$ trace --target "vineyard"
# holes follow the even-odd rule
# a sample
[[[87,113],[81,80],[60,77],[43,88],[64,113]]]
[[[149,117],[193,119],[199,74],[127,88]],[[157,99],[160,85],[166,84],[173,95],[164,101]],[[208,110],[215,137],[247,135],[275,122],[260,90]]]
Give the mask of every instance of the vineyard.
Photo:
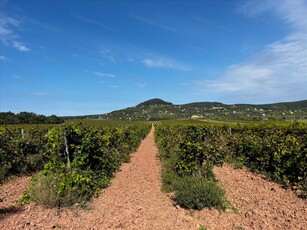
[[[220,166],[224,163],[229,163],[239,168],[245,166],[254,172],[260,173],[275,181],[280,183],[286,187],[298,190],[301,197],[306,197],[307,185],[307,123],[276,124],[232,124],[228,125],[224,124],[190,125],[177,125],[171,122],[171,124],[157,127],[156,138],[157,143],[160,148],[160,155],[165,163],[163,178],[166,188],[177,191],[177,187],[181,184],[183,178],[201,176],[214,182],[214,176],[212,170],[214,166]]]
[[[236,220],[237,227],[250,225],[250,229],[268,227],[250,218],[250,210],[233,199],[230,192],[225,190],[231,181],[222,179],[227,175],[234,174],[231,170],[244,168],[255,175],[263,175],[266,181],[273,181],[284,187],[296,192],[291,202],[301,202],[293,212],[297,214],[289,221],[269,222],[277,228],[290,228],[305,221],[298,218],[304,216],[304,206],[307,190],[307,124],[302,122],[288,123],[239,123],[204,122],[188,120],[184,121],[140,122],[117,122],[92,120],[54,125],[13,125],[0,127],[0,184],[5,187],[13,177],[31,176],[29,184],[20,196],[18,203],[11,207],[0,208],[0,216],[7,219],[0,228],[13,223],[16,217],[22,228],[29,225],[23,218],[41,219],[36,215],[42,212],[46,219],[50,217],[47,210],[54,208],[61,209],[67,206],[75,206],[85,207],[92,201],[96,211],[95,226],[114,229],[124,225],[128,229],[132,226],[137,226],[141,229],[147,229],[149,225],[141,225],[134,220],[139,217],[143,224],[150,220],[152,229],[170,229],[175,220],[179,229],[202,229],[202,226],[215,226],[219,218],[225,218],[225,228],[233,227],[233,221],[229,223],[229,214]],[[74,213],[68,214],[71,218],[50,218],[63,226],[84,229],[93,217],[91,212],[82,209],[80,216],[84,220],[72,221],[76,218]],[[26,206],[37,211],[18,215],[16,205],[21,207]],[[152,216],[163,211],[164,224],[152,221]],[[269,193],[276,191],[283,192],[272,183]],[[218,217],[207,209],[222,210]],[[189,213],[190,209],[199,210],[192,219]],[[267,211],[266,207],[262,210],[266,215],[276,211]],[[114,218],[119,214],[124,216],[120,221]],[[243,184],[243,191],[248,191],[249,187]],[[30,204],[42,204],[43,209]],[[253,180],[258,181],[257,177],[250,176]],[[137,155],[130,155],[138,149]],[[161,170],[157,162],[161,162]],[[47,225],[53,229],[55,225]],[[256,183],[266,183],[262,180]],[[289,211],[282,209],[285,214]],[[41,225],[37,229],[46,227]],[[133,214],[144,213],[138,216]],[[11,214],[13,209],[16,214]]]
[[[31,180],[29,188],[25,193],[23,198],[22,203],[27,202],[29,199],[46,205],[51,207],[55,206],[60,207],[84,202],[97,193],[100,189],[108,186],[113,175],[119,168],[121,162],[128,162],[130,157],[130,153],[136,150],[141,140],[146,136],[149,131],[150,126],[146,125],[123,125],[109,124],[103,126],[95,124],[67,123],[69,124],[53,126],[49,125],[33,126],[30,125],[21,127],[15,126],[0,129],[0,164],[1,168],[0,175],[0,183],[4,182],[9,176],[18,175],[27,175],[38,172]]]

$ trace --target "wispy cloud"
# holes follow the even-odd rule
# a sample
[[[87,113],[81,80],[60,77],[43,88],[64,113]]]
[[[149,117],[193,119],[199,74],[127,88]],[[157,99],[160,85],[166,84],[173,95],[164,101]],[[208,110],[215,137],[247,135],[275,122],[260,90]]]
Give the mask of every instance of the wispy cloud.
[[[93,25],[108,31],[115,32],[113,33],[117,33],[120,31],[116,28],[115,28],[112,26],[107,25],[100,22],[94,19],[86,17],[82,15],[77,14],[73,12],[70,15],[71,17],[80,21],[86,23]]]
[[[18,75],[14,75],[12,78],[12,79],[17,80],[24,80],[24,78]]]
[[[137,85],[138,87],[143,88],[147,86],[147,84],[145,83],[137,83]]]
[[[0,60],[5,61],[8,59],[4,56],[0,56]]]
[[[116,76],[114,74],[106,73],[97,72],[93,72],[93,74],[95,74],[97,76],[106,77],[113,78]]]
[[[178,70],[187,71],[190,69],[188,65],[184,64],[172,59],[163,57],[151,57],[153,58],[149,58],[142,60],[142,63],[146,66],[152,68],[165,68]]]
[[[42,97],[48,96],[47,95],[47,93],[43,92],[36,92],[32,93],[33,96]]]
[[[203,23],[205,25],[222,30],[228,32],[232,32],[235,31],[231,28],[227,26],[222,25],[216,22],[206,18],[205,17],[190,13],[187,13],[187,17],[196,21]]]
[[[130,17],[134,19],[147,24],[155,27],[160,28],[167,31],[171,32],[175,32],[177,31],[173,28],[157,21],[158,20],[148,18],[143,16],[132,13],[130,13],[129,16]]]
[[[13,47],[17,49],[22,52],[26,52],[31,50],[22,44],[22,43],[14,41],[13,43]]]
[[[30,51],[30,49],[23,44],[20,40],[18,35],[17,35],[15,31],[20,27],[21,22],[18,20],[12,17],[8,16],[1,12],[0,17],[0,41],[3,45],[7,46],[11,46],[18,50],[22,52]]]
[[[250,1],[244,4],[240,7],[240,11],[247,15],[257,16],[264,13],[273,12],[284,24],[288,25],[291,30],[285,37],[271,44],[266,45],[260,52],[244,62],[235,65],[229,66],[225,73],[217,79],[209,81],[208,80],[198,81],[197,85],[207,92],[217,92],[223,95],[224,99],[231,98],[238,101],[244,102],[244,100],[258,103],[276,101],[284,101],[304,99],[307,98],[307,93],[306,89],[307,81],[307,22],[306,18],[307,12],[307,2],[302,0],[290,1],[282,0],[284,1]]]
[[[114,51],[111,50],[106,48],[101,48],[103,49],[100,49],[99,53],[101,57],[105,60],[110,62],[115,63],[118,61],[118,57],[117,56],[114,52]]]

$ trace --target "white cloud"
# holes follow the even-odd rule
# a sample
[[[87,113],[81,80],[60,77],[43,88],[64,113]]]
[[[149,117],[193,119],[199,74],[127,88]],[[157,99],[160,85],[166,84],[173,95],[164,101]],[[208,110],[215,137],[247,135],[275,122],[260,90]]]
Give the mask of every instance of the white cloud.
[[[147,84],[145,83],[137,83],[137,85],[138,87],[143,88],[147,86]]]
[[[261,103],[277,101],[285,101],[307,99],[307,93],[306,89],[307,83],[307,21],[305,17],[307,14],[307,2],[298,0],[296,1],[284,1],[250,1],[241,7],[240,11],[253,16],[261,14],[268,11],[273,12],[286,24],[293,30],[286,37],[264,47],[261,51],[245,62],[233,65],[228,68],[222,76],[215,80],[209,80],[198,81],[197,85],[208,94],[208,91],[222,95],[223,99],[227,100],[231,99],[240,102],[246,102]]]
[[[189,70],[189,67],[186,65],[182,63],[180,63],[175,60],[169,58],[159,57],[152,57],[154,58],[150,58],[142,60],[142,63],[146,66],[152,68],[166,68],[170,69],[181,70],[185,71]]]
[[[26,52],[31,50],[25,46],[21,43],[19,42],[15,42],[14,40],[13,45],[13,47],[17,49],[22,52]]]
[[[307,25],[306,14],[307,2],[304,0],[284,0],[276,1],[278,0],[261,1],[257,1],[248,1],[243,4],[239,7],[239,12],[240,12],[250,17],[255,17],[263,13],[268,11],[272,12],[283,20],[283,22],[293,29],[307,31]]]
[[[106,73],[96,72],[94,72],[92,73],[98,76],[105,77],[113,78],[116,76],[114,74]]]
[[[30,49],[21,43],[19,37],[16,33],[15,30],[19,28],[20,26],[20,21],[12,17],[6,16],[5,14],[1,13],[0,16],[0,41],[3,45],[7,46],[11,46],[18,50],[22,52],[29,51],[30,51]]]
[[[0,60],[3,60],[4,61],[8,59],[4,56],[0,56]]]

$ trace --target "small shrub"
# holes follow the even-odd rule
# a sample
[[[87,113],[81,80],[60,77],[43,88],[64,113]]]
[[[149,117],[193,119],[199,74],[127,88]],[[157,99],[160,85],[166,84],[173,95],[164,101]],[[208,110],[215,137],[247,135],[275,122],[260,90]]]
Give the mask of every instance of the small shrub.
[[[18,200],[18,205],[22,206],[30,202],[30,198],[28,189],[26,189],[23,193],[22,197]]]
[[[215,207],[224,210],[227,208],[227,201],[225,197],[225,192],[217,185],[215,181],[209,180],[203,177],[199,176],[194,176],[192,177],[183,177],[181,183],[178,184],[175,190],[175,198],[178,203],[182,206],[186,208],[200,210],[204,208],[210,208]]]
[[[68,206],[72,205],[76,203],[85,203],[86,197],[80,195],[77,189],[71,188],[73,189],[60,189],[61,185],[65,184],[65,177],[58,174],[47,174],[39,173],[33,177],[29,187],[29,195],[34,202],[42,204],[48,207],[57,207]]]

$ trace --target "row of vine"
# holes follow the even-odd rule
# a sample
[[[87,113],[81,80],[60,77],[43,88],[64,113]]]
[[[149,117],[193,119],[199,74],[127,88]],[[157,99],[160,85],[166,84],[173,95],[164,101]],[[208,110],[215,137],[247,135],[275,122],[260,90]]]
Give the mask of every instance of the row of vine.
[[[286,124],[247,124],[243,125],[235,124],[228,125],[222,124],[208,125],[178,125],[174,124],[170,125],[159,126],[156,131],[156,140],[160,150],[160,154],[166,163],[165,165],[178,176],[195,175],[212,176],[212,170],[214,165],[221,165],[226,162],[247,167],[252,170],[263,174],[287,187],[299,190],[304,197],[306,195],[307,187],[307,123],[294,123]],[[165,183],[172,183],[166,180]]]
[[[108,186],[113,175],[119,168],[121,163],[129,161],[130,153],[135,151],[141,140],[148,134],[150,127],[147,125],[140,125],[118,126],[114,125],[110,126],[98,126],[86,125],[78,123],[68,123],[68,124],[51,127],[47,129],[39,129],[27,130],[26,135],[22,135],[16,130],[12,130],[5,128],[1,129],[0,136],[1,145],[0,150],[0,162],[3,180],[8,176],[29,173],[40,171],[32,177],[28,191],[25,193],[24,200],[30,199],[36,202],[44,204],[48,206],[65,206],[77,203],[83,203],[98,192],[102,188]]]

